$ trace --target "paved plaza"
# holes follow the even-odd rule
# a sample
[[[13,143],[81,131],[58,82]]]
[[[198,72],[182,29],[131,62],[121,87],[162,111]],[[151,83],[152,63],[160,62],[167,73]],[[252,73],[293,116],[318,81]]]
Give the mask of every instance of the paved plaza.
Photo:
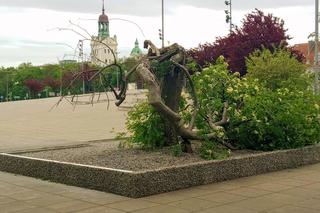
[[[316,213],[320,212],[320,164],[295,169],[277,172],[215,184],[200,186],[173,192],[137,199],[132,199],[112,194],[95,191],[48,182],[26,177],[9,174],[0,172],[0,212],[35,213],[39,212],[43,213],[60,212],[97,213],[101,212],[116,213],[130,212],[145,213],[186,213],[190,212],[209,213]]]
[[[126,108],[119,109],[115,105],[114,99],[110,93],[109,96],[111,101],[109,110],[107,107],[106,97],[102,96],[99,103],[90,104],[90,95],[78,98],[78,103],[74,108],[65,98],[58,107],[51,109],[59,100],[59,98],[53,98],[34,100],[10,102],[6,103],[0,103],[0,152],[8,151],[66,145],[73,144],[77,144],[89,141],[111,139],[115,137],[117,132],[125,131],[125,120],[127,112]],[[130,106],[140,98],[132,93],[128,95],[127,101],[124,105]],[[97,100],[97,96],[94,98]]]
[[[304,213],[313,213],[320,212],[320,163],[295,169],[282,171],[220,183],[195,187],[188,189],[137,199],[132,199],[112,194],[43,181],[32,178],[0,172],[0,212],[34,213],[67,212],[97,212],[120,213],[124,212],[167,213],[185,213],[189,212],[216,213]],[[0,152],[84,143],[88,141],[104,140],[114,138],[116,132],[124,130],[124,123],[127,111],[123,109],[116,108],[112,102],[108,111],[106,103],[79,105],[74,109],[67,101],[63,101],[59,107],[49,112],[50,108],[57,102],[58,98],[14,102],[0,104],[0,127],[1,131]],[[136,101],[136,96],[131,96],[126,104],[131,104]]]

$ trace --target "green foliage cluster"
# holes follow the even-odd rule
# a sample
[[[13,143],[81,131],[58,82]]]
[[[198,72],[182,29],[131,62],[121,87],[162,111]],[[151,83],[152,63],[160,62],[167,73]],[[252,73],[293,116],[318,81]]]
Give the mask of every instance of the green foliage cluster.
[[[247,58],[246,62],[248,74],[245,77],[258,79],[262,83],[269,89],[274,90],[281,88],[288,88],[299,89],[303,90],[309,86],[310,86],[309,77],[306,72],[306,66],[298,61],[295,57],[292,57],[292,53],[288,49],[278,48],[274,47],[274,51],[268,50],[270,49],[257,50],[251,54],[249,58]]]
[[[132,134],[129,140],[129,143],[140,145],[139,146],[144,149],[152,149],[161,148],[165,145],[164,129],[164,125],[159,114],[155,110],[155,109],[146,102],[135,105],[136,106],[128,113],[128,117],[126,121],[126,126],[129,132]]]
[[[229,150],[224,147],[219,146],[218,144],[213,141],[209,141],[207,140],[202,143],[202,144],[199,151],[200,155],[203,159],[210,160],[219,160],[228,158],[230,155],[230,150]]]
[[[34,79],[42,82],[44,85],[43,91],[40,93],[42,97],[47,97],[49,92],[59,93],[61,82],[62,84],[63,94],[82,94],[83,83],[81,78],[74,82],[73,86],[67,90],[65,89],[70,83],[75,72],[79,71],[79,63],[75,63],[69,62],[70,63],[56,64],[51,64],[39,66],[35,66],[30,63],[21,63],[18,67],[2,68],[0,66],[0,96],[2,96],[5,101],[8,94],[8,99],[11,100],[18,96],[22,99],[25,98],[30,98],[32,91],[29,91],[25,84],[26,80]],[[120,78],[118,74],[118,69],[112,67],[103,71],[106,81],[116,88],[117,85],[117,80]],[[101,86],[101,82],[105,79],[97,79],[89,84],[86,82],[85,87],[86,91],[105,91],[105,88]],[[134,65],[135,61],[126,61],[121,64],[121,65],[125,71]]]
[[[47,79],[52,79],[60,83],[60,75],[68,73],[73,71],[79,66],[76,64],[67,64],[63,65],[55,64],[51,64],[40,66],[35,66],[30,63],[21,63],[18,67],[0,68],[0,96],[4,96],[4,99],[8,99],[13,100],[14,96],[19,96],[21,99],[29,97],[30,99],[30,92],[26,86],[24,82],[30,79],[35,79],[40,81],[44,81]],[[46,97],[48,92],[59,92],[56,87],[54,88],[47,86],[44,90],[41,95],[42,97]],[[8,92],[8,97],[6,96]]]
[[[183,155],[183,151],[182,146],[179,142],[178,144],[174,145],[171,147],[171,151],[174,156],[178,157]]]
[[[223,103],[227,101],[229,103],[228,112],[230,123],[217,133],[217,140],[227,140],[239,148],[244,149],[267,150],[287,149],[300,147],[320,142],[320,110],[319,112],[320,99],[313,94],[310,79],[307,75],[303,64],[300,63],[285,50],[279,49],[272,53],[268,50],[257,52],[248,59],[249,74],[243,78],[240,79],[237,74],[229,74],[226,63],[221,58],[213,65],[203,70],[203,72],[194,78],[195,83],[200,102],[200,114],[211,116],[211,120],[218,121],[222,116]],[[197,124],[197,128],[207,132],[211,131],[207,121],[200,117]]]
[[[232,117],[233,121],[228,129],[228,138],[241,148],[270,151],[268,150],[272,150],[296,148],[320,142],[320,120],[319,99],[310,92],[302,91],[296,91],[285,88],[272,91],[266,89],[262,89],[254,96],[248,96],[244,98],[243,105],[237,114]],[[241,125],[236,125],[238,123]]]
[[[192,76],[199,102],[199,113],[196,119],[196,128],[200,130],[200,134],[213,133],[208,121],[216,122],[221,120],[225,103],[227,103],[227,111],[229,123],[215,130],[216,137],[211,140],[203,141],[199,153],[204,159],[221,159],[229,156],[229,151],[220,147],[221,142],[227,142],[240,149],[247,149],[268,151],[273,150],[297,148],[320,142],[320,97],[313,94],[311,77],[306,73],[306,67],[296,59],[286,50],[277,47],[273,52],[267,49],[255,52],[247,59],[248,74],[242,77],[237,73],[230,74],[228,66],[223,57],[219,57],[215,64],[203,69],[201,73],[197,73]],[[131,141],[147,148],[158,148],[164,145],[164,126],[160,117],[153,108],[146,103],[143,103],[130,112],[128,117],[127,126],[132,135]],[[181,115],[185,121],[189,122],[192,112],[190,108]],[[172,148],[174,154],[179,156],[180,150],[178,146]],[[181,103],[182,109],[190,100],[183,99]],[[190,93],[183,96],[188,99]]]

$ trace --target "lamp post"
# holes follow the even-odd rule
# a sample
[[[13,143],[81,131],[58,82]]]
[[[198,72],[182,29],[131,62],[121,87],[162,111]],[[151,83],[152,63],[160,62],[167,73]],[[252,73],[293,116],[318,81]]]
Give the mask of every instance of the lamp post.
[[[8,102],[9,100],[9,72],[7,72],[6,79],[6,98]]]
[[[225,0],[225,5],[230,7],[229,8],[228,10],[225,10],[226,18],[226,23],[229,23],[230,25],[230,34],[232,31],[233,26],[232,21],[232,0]]]
[[[162,22],[161,37],[160,35],[162,42],[162,48],[164,48],[164,43],[165,39],[164,32],[164,0],[162,0]]]
[[[319,0],[315,0],[315,59],[314,63],[315,81],[315,93],[318,94],[319,94],[319,54],[318,50],[319,36]]]

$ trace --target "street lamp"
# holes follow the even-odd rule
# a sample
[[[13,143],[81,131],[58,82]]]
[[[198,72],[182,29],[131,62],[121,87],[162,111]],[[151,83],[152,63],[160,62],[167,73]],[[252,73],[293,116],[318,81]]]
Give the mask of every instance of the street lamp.
[[[162,28],[160,34],[161,36],[160,37],[162,41],[162,48],[164,48],[164,42],[165,38],[164,33],[164,0],[162,0]]]
[[[232,31],[233,26],[232,21],[232,0],[225,0],[225,5],[230,7],[229,8],[228,10],[225,10],[226,18],[226,23],[229,23],[230,25],[230,34]]]
[[[319,0],[315,0],[315,59],[314,63],[315,81],[315,93],[318,94],[319,94],[319,51],[318,47],[319,39]]]

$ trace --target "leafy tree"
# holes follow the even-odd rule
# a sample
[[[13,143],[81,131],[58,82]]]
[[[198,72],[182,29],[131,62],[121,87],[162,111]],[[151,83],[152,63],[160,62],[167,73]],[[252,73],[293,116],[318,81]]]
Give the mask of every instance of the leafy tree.
[[[44,86],[41,81],[40,81],[36,79],[28,79],[24,81],[25,86],[28,88],[31,94],[31,97],[35,98],[37,94],[41,92],[43,90]]]
[[[164,128],[164,124],[161,118],[154,108],[145,102],[135,106],[128,114],[128,117],[126,121],[126,126],[128,130],[132,134],[129,142],[135,144],[139,145],[145,149],[152,149],[164,147],[165,143]]]
[[[47,87],[51,88],[52,91],[57,92],[59,90],[60,86],[61,85],[59,80],[52,78],[54,77],[48,76],[50,77],[46,77],[43,81],[43,85]]]
[[[266,15],[261,11],[256,9],[256,10],[249,14],[244,18],[242,27],[240,28],[236,27],[227,37],[220,37],[212,44],[209,43],[201,45],[197,48],[191,50],[189,53],[196,61],[199,64],[203,67],[215,62],[221,54],[224,56],[229,65],[229,69],[233,72],[240,72],[241,75],[245,75],[247,71],[245,58],[257,49],[261,49],[262,47],[273,50],[273,47],[281,45],[288,48],[292,53],[297,56],[300,61],[303,60],[303,55],[295,51],[288,47],[288,41],[290,38],[286,33],[287,31],[284,27],[284,21],[270,14]]]
[[[308,78],[305,65],[297,60],[288,49],[276,48],[272,51],[268,49],[264,48],[263,50],[257,50],[249,56],[246,62],[248,70],[247,77],[252,78],[258,79],[261,83],[265,84],[269,89],[274,90],[285,87],[292,87],[299,88],[304,90],[309,86],[311,86],[310,78]]]

